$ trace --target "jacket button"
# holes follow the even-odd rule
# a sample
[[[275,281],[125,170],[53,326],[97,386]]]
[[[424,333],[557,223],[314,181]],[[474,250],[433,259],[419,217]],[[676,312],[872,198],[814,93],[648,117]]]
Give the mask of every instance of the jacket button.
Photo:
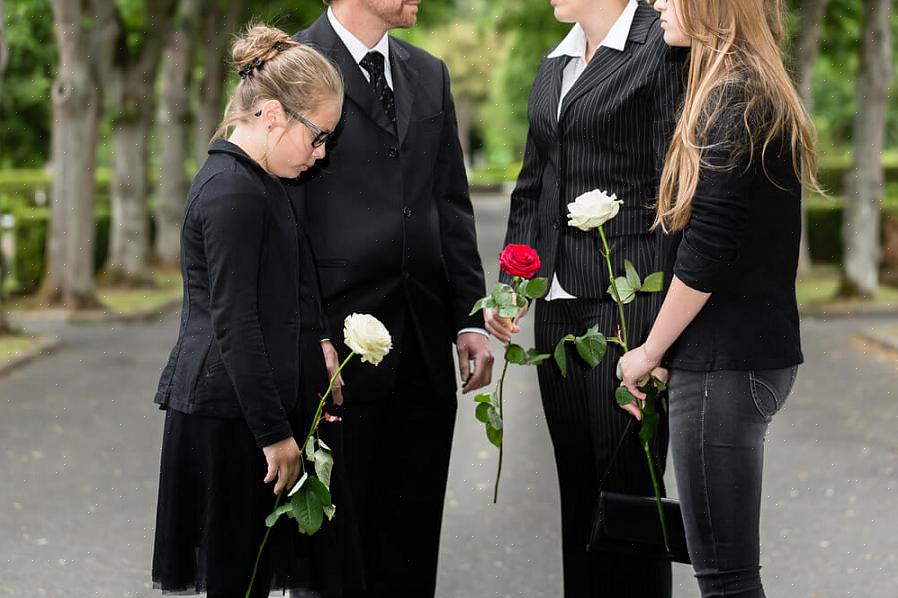
[[[389,157],[394,159],[399,157],[399,151],[397,147],[393,146],[391,147],[390,147],[388,151],[388,155]]]
[[[557,220],[556,220],[552,223],[552,227],[554,230],[558,230],[560,227],[559,221]]]
[[[407,218],[412,216],[413,212],[411,208],[407,206],[405,206],[402,211],[403,215]]]

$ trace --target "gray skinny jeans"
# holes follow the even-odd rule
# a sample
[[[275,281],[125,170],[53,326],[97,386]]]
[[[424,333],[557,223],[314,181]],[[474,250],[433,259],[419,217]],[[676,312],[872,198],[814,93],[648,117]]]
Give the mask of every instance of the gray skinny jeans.
[[[759,525],[765,437],[769,422],[785,401],[792,389],[798,366],[774,370],[744,371],[733,370],[698,372],[672,369],[669,384],[670,444],[685,527],[687,544],[702,598],[765,598],[760,575]]]

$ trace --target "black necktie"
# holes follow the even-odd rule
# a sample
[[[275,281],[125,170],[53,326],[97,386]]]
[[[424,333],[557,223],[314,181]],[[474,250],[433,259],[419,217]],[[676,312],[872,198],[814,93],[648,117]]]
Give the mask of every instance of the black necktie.
[[[387,82],[385,74],[384,57],[380,52],[375,51],[371,51],[360,61],[360,66],[366,70],[370,76],[370,84],[373,92],[381,103],[390,121],[396,123],[396,117],[394,95]]]

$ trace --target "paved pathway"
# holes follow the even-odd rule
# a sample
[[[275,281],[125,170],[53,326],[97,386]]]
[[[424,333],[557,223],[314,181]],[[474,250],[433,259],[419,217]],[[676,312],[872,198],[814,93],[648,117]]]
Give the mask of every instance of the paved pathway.
[[[151,324],[61,328],[64,346],[56,353],[0,378],[0,597],[118,598],[158,596],[150,589],[148,576],[162,418],[151,401],[160,368],[177,333],[177,319],[170,314]],[[898,405],[898,359],[854,340],[856,331],[879,325],[886,319],[804,321],[806,364],[801,370],[794,395],[770,428],[762,532],[764,573],[768,596],[782,598],[898,597]],[[461,398],[445,517],[438,591],[439,598],[559,597],[561,593],[557,480],[532,368],[514,368],[508,378],[506,457],[499,505],[490,504],[497,455],[474,420],[470,397]],[[501,247],[506,205],[497,199],[483,198],[477,205],[481,247],[490,283],[495,280],[495,257]],[[675,566],[676,598],[698,596],[688,567]],[[521,342],[532,342],[532,332],[526,328]]]

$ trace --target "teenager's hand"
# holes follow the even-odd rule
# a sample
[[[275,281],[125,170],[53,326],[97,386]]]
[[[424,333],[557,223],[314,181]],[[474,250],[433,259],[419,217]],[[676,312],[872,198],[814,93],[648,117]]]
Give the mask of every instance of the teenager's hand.
[[[268,470],[263,482],[267,484],[277,479],[274,489],[274,494],[280,494],[283,490],[288,489],[298,480],[301,469],[301,463],[302,455],[299,447],[294,438],[291,436],[278,442],[267,446],[262,449],[268,465]]]
[[[644,344],[629,351],[620,358],[618,367],[622,377],[621,385],[626,386],[632,395],[640,401],[644,400],[645,396],[637,387],[640,381],[648,374],[655,371],[659,372],[659,379],[666,383],[667,377],[667,370],[658,367],[660,359],[648,353]],[[620,407],[641,421],[640,409],[634,402]]]

